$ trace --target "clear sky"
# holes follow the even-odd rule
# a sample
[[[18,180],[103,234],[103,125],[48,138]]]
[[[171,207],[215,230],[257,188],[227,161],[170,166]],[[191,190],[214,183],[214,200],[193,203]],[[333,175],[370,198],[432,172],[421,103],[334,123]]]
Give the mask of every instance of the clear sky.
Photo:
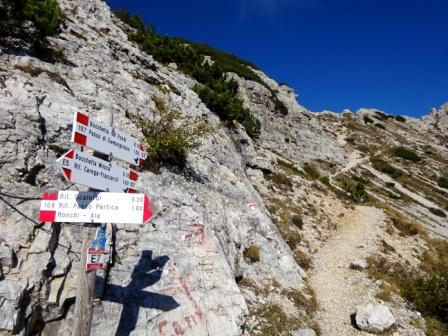
[[[153,24],[159,34],[180,37],[209,44],[215,47],[235,54],[256,64],[265,72],[279,82],[285,82],[294,88],[299,95],[299,102],[312,111],[331,110],[339,112],[346,108],[353,110],[363,107],[378,108],[388,113],[415,116],[426,114],[431,107],[438,107],[448,101],[448,0],[126,0],[106,0],[114,8],[124,8],[133,13],[140,13],[147,23]]]

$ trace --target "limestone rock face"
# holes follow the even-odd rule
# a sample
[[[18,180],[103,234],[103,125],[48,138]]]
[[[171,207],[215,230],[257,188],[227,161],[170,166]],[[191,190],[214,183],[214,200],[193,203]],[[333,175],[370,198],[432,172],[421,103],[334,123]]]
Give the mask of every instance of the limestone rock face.
[[[12,331],[16,329],[18,322],[18,317],[20,309],[20,304],[24,294],[27,284],[20,281],[5,279],[0,282],[0,330],[8,330]]]
[[[387,306],[380,304],[368,304],[367,306],[358,308],[356,315],[356,323],[359,328],[364,331],[371,333],[378,334],[388,330],[397,322]]]
[[[428,116],[426,116],[422,118],[423,122],[431,126],[443,131],[447,131],[448,129],[448,103],[447,103],[443,105],[442,105],[439,110],[433,108]]]

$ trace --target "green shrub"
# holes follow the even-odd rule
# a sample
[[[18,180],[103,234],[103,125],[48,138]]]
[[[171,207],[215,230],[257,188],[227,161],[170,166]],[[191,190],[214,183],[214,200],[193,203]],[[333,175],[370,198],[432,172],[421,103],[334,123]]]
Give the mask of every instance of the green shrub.
[[[421,161],[423,159],[411,150],[407,149],[403,147],[396,147],[393,151],[394,155],[410,161],[417,162]]]
[[[275,112],[280,114],[282,115],[286,115],[288,114],[288,110],[285,104],[276,97],[275,93],[273,93],[274,109]]]
[[[291,180],[285,174],[281,173],[272,173],[267,175],[267,178],[272,181],[274,185],[283,190],[287,190],[291,189],[293,185],[292,184]]]
[[[319,178],[320,176],[320,175],[316,168],[313,166],[307,163],[306,163],[303,168],[303,169],[310,178],[314,180]]]
[[[260,248],[256,245],[252,245],[250,246],[244,250],[243,254],[245,258],[246,258],[252,263],[260,261]]]
[[[24,24],[29,21],[34,29],[33,33],[26,32],[26,36],[30,37],[37,47],[47,45],[46,37],[54,34],[58,32],[61,21],[61,13],[57,0],[2,0],[0,3],[0,36],[15,36],[13,37],[25,36]]]
[[[342,188],[344,192],[346,197],[347,197],[356,203],[362,203],[368,200],[368,195],[365,189],[365,188],[364,184],[358,181],[357,181],[345,179],[341,181],[341,188]]]
[[[406,122],[406,118],[402,117],[404,116],[398,115],[394,117],[395,119],[396,120],[400,122]]]
[[[374,120],[369,117],[370,116],[365,115],[364,114],[363,119],[366,125],[367,124],[373,124],[374,122]]]
[[[448,178],[442,177],[440,177],[437,182],[438,186],[442,188],[448,189]]]
[[[285,336],[290,335],[290,331],[299,328],[301,324],[301,322],[298,318],[294,318],[287,315],[279,305],[270,303],[266,303],[255,310],[252,314],[259,323],[256,335],[265,336],[273,336],[271,335]]]
[[[394,118],[393,117],[392,115],[389,115],[379,111],[375,111],[375,115],[374,117],[380,120],[384,121],[390,118]]]
[[[371,161],[372,165],[376,170],[380,171],[389,175],[395,179],[399,177],[404,175],[404,172],[394,167],[385,161],[377,157],[373,157],[369,160]]]
[[[425,275],[419,275],[406,280],[407,281],[402,281],[402,293],[404,297],[410,301],[416,306],[417,310],[424,314],[424,315],[435,316],[441,321],[448,324],[448,276],[445,274],[430,273]]]
[[[296,250],[293,255],[294,259],[299,266],[306,271],[311,267],[312,262],[312,258],[306,253],[300,250]]]
[[[260,132],[261,125],[260,121],[251,114],[249,110],[243,107],[242,100],[237,97],[237,92],[238,88],[236,82],[232,81],[225,81],[223,77],[219,79],[211,82],[210,86],[202,85],[195,85],[193,89],[198,95],[206,106],[220,117],[220,119],[229,123],[235,120],[241,123],[245,128],[248,135],[254,138],[258,136]]]
[[[328,176],[320,176],[319,179],[320,182],[328,186],[330,185],[330,181]]]
[[[299,170],[295,165],[289,162],[278,159],[278,165],[284,169],[290,172],[298,175],[302,175],[303,173],[303,171]]]
[[[198,117],[194,118],[188,118],[182,117],[179,111],[167,109],[162,99],[156,97],[154,100],[158,109],[152,120],[139,120],[138,123],[142,130],[144,136],[148,154],[148,157],[143,167],[149,168],[153,165],[160,163],[171,163],[181,167],[185,164],[186,156],[190,150],[199,146],[200,142],[200,138],[212,132],[212,129],[203,118]]]
[[[385,130],[386,129],[384,125],[380,123],[375,123],[375,125],[374,126],[381,129]]]
[[[300,229],[300,230],[303,229],[303,220],[301,216],[302,215],[295,214],[291,216],[291,224]]]

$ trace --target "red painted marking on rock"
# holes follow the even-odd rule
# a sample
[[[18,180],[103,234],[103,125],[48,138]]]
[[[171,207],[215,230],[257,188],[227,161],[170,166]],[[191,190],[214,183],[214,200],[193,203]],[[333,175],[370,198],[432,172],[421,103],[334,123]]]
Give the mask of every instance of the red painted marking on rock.
[[[203,243],[205,239],[205,232],[204,225],[200,224],[195,224],[191,225],[192,229],[192,232],[185,235],[185,240],[190,241],[194,239],[196,242]]]
[[[195,315],[188,315],[190,316],[185,316],[184,318],[187,323],[189,328],[193,328],[193,327],[198,324],[197,323],[195,319]]]
[[[173,327],[175,332],[175,335],[184,335],[184,331],[181,326],[177,321],[174,321],[172,324]]]
[[[200,319],[202,319],[203,315],[203,313],[196,301],[191,294],[191,293],[186,283],[186,279],[182,277],[179,277],[178,279],[182,289],[187,298],[194,307],[195,309],[195,315]]]
[[[158,329],[160,336],[166,336],[165,330],[164,329],[168,326],[168,322],[166,320],[162,320],[162,321],[158,323]]]

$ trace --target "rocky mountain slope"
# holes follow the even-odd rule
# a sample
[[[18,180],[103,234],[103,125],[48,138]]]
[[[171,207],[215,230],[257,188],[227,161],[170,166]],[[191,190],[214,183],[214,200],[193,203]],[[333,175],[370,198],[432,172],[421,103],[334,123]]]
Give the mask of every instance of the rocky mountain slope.
[[[162,166],[159,172],[141,171],[138,190],[150,196],[156,213],[146,225],[117,225],[116,229],[109,226],[112,259],[107,271],[98,273],[91,335],[304,335],[351,335],[366,334],[350,325],[350,315],[359,306],[374,302],[387,303],[396,319],[394,332],[400,335],[423,335],[426,327],[421,315],[394,291],[388,300],[378,294],[388,286],[388,281],[375,279],[367,268],[349,269],[349,260],[383,258],[418,268],[424,252],[432,251],[427,235],[419,232],[421,225],[434,237],[447,238],[448,191],[442,181],[448,177],[448,137],[446,104],[421,120],[393,117],[376,110],[366,109],[339,115],[331,112],[313,113],[297,103],[293,89],[275,82],[259,70],[254,70],[264,83],[246,79],[234,73],[227,75],[237,81],[242,102],[261,122],[260,136],[251,139],[240,124],[223,126],[218,116],[207,108],[193,90],[196,81],[176,68],[159,63],[128,40],[125,27],[101,0],[60,1],[65,16],[61,33],[50,38],[51,46],[62,54],[57,62],[48,62],[30,54],[23,44],[2,46],[0,57],[0,170],[0,334],[45,335],[67,335],[71,333],[83,228],[76,225],[37,222],[41,192],[56,189],[78,190],[79,186],[67,184],[56,169],[55,160],[69,148],[73,112],[81,111],[100,119],[111,113],[114,126],[145,140],[136,119],[151,119],[157,114],[161,101],[168,110],[178,110],[184,118],[204,117],[213,129],[188,156],[185,167]],[[278,114],[272,101],[273,91],[288,109],[288,115]],[[412,221],[417,233],[403,234]]]

